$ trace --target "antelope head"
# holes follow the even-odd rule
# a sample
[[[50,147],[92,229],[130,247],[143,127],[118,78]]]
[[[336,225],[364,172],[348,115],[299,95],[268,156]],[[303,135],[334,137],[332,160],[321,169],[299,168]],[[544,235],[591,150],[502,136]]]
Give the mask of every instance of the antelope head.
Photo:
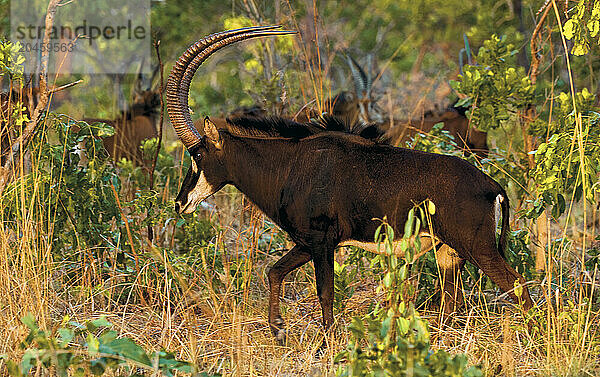
[[[198,41],[187,49],[175,64],[168,79],[166,95],[167,99],[167,110],[172,124],[179,138],[187,149],[191,157],[191,166],[183,182],[175,203],[175,208],[178,213],[191,213],[196,209],[197,205],[223,187],[227,182],[227,175],[222,161],[223,155],[221,138],[214,124],[206,117],[204,123],[205,136],[202,136],[193,124],[188,106],[188,97],[191,80],[199,67],[208,57],[216,51],[226,46],[242,40],[260,37],[291,34],[297,33],[295,31],[277,30],[280,26],[259,26],[232,30],[213,34]]]
[[[132,104],[128,111],[132,116],[141,115],[151,115],[158,112],[157,111],[160,107],[160,91],[158,87],[160,81],[155,79],[159,71],[159,64],[153,66],[151,76],[142,73],[144,63],[143,59],[138,69],[132,92]]]
[[[346,54],[346,62],[351,70],[354,86],[354,91],[358,107],[360,120],[366,123],[374,122],[378,123],[383,120],[374,98],[372,89],[373,83],[373,74],[372,70],[373,62],[373,55],[369,54],[367,58],[367,70],[365,71],[352,56]]]

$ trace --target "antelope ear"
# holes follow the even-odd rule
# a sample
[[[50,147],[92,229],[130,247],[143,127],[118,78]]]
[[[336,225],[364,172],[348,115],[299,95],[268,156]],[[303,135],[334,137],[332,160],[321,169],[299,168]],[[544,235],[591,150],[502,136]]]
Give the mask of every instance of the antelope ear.
[[[204,118],[204,131],[210,142],[214,144],[217,149],[221,149],[221,145],[222,143],[221,138],[217,129],[214,123],[210,120],[208,116]]]

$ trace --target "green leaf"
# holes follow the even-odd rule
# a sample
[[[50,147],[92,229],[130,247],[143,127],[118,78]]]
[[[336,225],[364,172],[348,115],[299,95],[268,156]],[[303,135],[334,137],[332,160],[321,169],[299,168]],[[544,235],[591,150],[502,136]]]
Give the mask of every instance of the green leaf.
[[[22,319],[21,317],[21,322],[29,328],[30,330],[35,331],[39,330],[36,319],[35,318],[32,313],[27,313]]]
[[[391,272],[387,272],[384,277],[383,282],[384,286],[388,288],[389,288],[392,286],[393,280]]]
[[[113,330],[109,330],[102,334],[99,339],[101,343],[105,343],[103,344],[109,343],[113,341],[118,338],[118,334],[117,332]]]
[[[427,202],[427,207],[428,211],[431,216],[435,215],[436,211],[436,207],[433,201],[429,200]]]
[[[128,338],[119,338],[107,344],[100,344],[99,351],[106,354],[110,354],[119,355],[126,359],[131,360],[136,362],[147,366],[152,367],[152,364],[149,358],[144,349]]]
[[[380,330],[380,334],[381,338],[383,338],[387,337],[389,330],[391,326],[391,322],[393,318],[392,316],[389,316],[383,320],[381,326]]]
[[[90,333],[89,332],[86,338],[86,339],[88,350],[89,355],[93,357],[97,355],[99,351],[99,343],[98,339],[94,334]]]
[[[72,329],[64,328],[58,328],[57,332],[60,338],[59,347],[63,348],[67,347],[70,342],[71,342],[75,335],[74,331]]]
[[[414,208],[413,208],[409,211],[407,221],[405,222],[404,233],[404,238],[409,238],[412,234],[413,225],[414,219]]]
[[[374,238],[374,242],[377,243],[381,242],[380,241],[380,234],[382,226],[381,224],[380,226],[378,226],[375,232]]]
[[[365,331],[364,323],[360,317],[354,317],[349,327],[349,328],[353,335],[355,339],[362,339],[364,335]]]
[[[596,20],[590,20],[587,25],[587,27],[590,32],[590,36],[595,37],[597,37],[596,36],[600,30],[600,21]]]
[[[21,362],[20,369],[22,371],[23,375],[27,375],[30,369],[34,367],[37,363],[37,360],[40,355],[41,351],[36,349],[27,349],[24,354]]]
[[[408,250],[409,246],[409,239],[405,238],[402,238],[400,241],[400,249],[402,252],[406,252]]]
[[[111,323],[107,321],[107,319],[103,316],[102,316],[99,318],[91,321],[91,322],[96,328],[107,327],[111,327],[112,325]]]
[[[589,48],[586,44],[580,43],[582,44],[575,44],[572,50],[572,54],[577,56],[581,56],[586,54],[589,52]]]
[[[400,333],[400,334],[405,335],[408,333],[409,329],[410,323],[406,318],[400,317],[398,319],[398,329]]]

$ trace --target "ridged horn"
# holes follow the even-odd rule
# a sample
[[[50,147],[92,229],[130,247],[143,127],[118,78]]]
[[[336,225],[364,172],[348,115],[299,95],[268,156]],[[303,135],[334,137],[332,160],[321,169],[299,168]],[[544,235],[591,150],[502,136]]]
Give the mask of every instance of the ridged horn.
[[[362,68],[351,55],[347,54],[346,57],[346,61],[348,65],[351,70],[351,73],[354,83],[355,92],[359,99],[364,99],[365,96],[368,96],[369,89],[369,80],[366,74]]]
[[[199,67],[206,59],[216,51],[226,46],[243,40],[260,37],[292,34],[296,31],[275,30],[281,26],[257,26],[221,32],[210,35],[200,40],[189,47],[176,62],[168,78],[166,95],[167,101],[167,110],[172,124],[179,138],[188,150],[200,142],[201,135],[193,124],[188,106],[188,97],[191,80]]]

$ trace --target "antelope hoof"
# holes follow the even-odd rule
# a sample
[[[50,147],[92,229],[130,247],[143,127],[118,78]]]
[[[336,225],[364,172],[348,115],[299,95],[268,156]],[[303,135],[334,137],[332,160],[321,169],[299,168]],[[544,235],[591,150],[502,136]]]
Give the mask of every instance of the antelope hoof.
[[[271,330],[277,341],[279,345],[284,346],[286,342],[286,333],[284,320],[280,317],[276,317],[270,324]]]

